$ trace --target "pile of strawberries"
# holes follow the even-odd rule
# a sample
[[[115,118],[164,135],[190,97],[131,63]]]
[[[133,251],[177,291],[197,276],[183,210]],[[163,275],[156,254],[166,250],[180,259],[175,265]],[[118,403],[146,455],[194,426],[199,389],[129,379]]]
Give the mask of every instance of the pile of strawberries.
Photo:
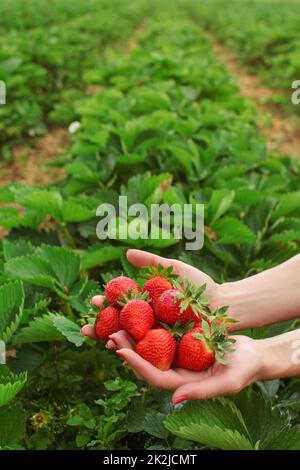
[[[206,370],[217,360],[224,363],[224,355],[233,351],[231,346],[234,340],[227,337],[226,325],[231,321],[226,315],[226,308],[222,308],[212,314],[208,306],[209,300],[204,294],[206,285],[197,288],[188,280],[180,279],[172,273],[172,267],[165,269],[161,266],[155,267],[143,268],[140,273],[141,279],[146,278],[142,289],[135,280],[128,277],[122,276],[112,279],[105,287],[106,302],[99,312],[95,324],[96,335],[102,340],[108,340],[110,335],[122,329],[127,331],[136,341],[135,352],[161,370],[167,370],[172,367],[178,367],[198,371]]]

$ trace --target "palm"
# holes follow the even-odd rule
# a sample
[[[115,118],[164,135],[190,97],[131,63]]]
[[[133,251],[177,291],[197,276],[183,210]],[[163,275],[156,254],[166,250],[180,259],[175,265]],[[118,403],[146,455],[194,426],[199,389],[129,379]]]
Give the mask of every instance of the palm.
[[[196,372],[179,368],[162,371],[158,369],[134,352],[135,343],[128,333],[122,330],[110,336],[107,346],[108,349],[116,350],[119,355],[126,360],[125,364],[132,368],[137,377],[148,382],[153,386],[170,390],[176,390],[173,399],[186,395],[190,398],[208,398],[235,393],[255,380],[257,373],[261,366],[261,356],[255,341],[247,337],[241,336],[235,336],[234,354],[228,356],[228,366],[217,363],[207,370],[202,372]],[[136,250],[130,250],[127,254],[128,260],[139,269],[144,266],[161,264],[165,267],[173,265],[173,272],[181,277],[187,277],[196,285],[207,285],[206,292],[211,298],[211,308],[218,308],[217,285],[209,276],[195,268],[180,261],[165,259],[149,253]],[[97,339],[92,325],[86,325],[82,330],[83,334],[92,338]],[[104,296],[95,296],[92,302],[100,308],[104,300]]]
[[[245,336],[235,336],[236,342],[234,345],[234,354],[228,356],[228,365],[223,365],[216,362],[212,367],[205,371],[199,372],[192,371],[180,368],[176,368],[165,371],[161,371],[135,353],[133,341],[124,330],[112,335],[112,339],[118,350],[122,350],[122,356],[132,368],[138,377],[146,381],[156,387],[173,390],[191,383],[193,388],[197,387],[204,392],[208,388],[216,388],[216,392],[215,396],[234,393],[252,382],[257,370],[260,368],[260,355],[257,349],[255,341]]]

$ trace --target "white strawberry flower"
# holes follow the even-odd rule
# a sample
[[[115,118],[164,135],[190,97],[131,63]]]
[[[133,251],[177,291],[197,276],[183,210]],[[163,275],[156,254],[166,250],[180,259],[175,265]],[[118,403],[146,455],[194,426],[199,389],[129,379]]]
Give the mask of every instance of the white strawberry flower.
[[[81,126],[81,123],[79,121],[75,121],[71,123],[68,128],[69,133],[73,134],[77,132]]]

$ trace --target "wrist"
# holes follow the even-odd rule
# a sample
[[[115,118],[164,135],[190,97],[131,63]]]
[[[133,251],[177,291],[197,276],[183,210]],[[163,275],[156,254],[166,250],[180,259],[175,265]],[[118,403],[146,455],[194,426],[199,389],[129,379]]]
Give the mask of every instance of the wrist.
[[[258,349],[260,351],[261,359],[261,366],[258,372],[257,380],[270,380],[293,376],[300,374],[300,330],[296,330],[276,337],[268,338],[261,340],[256,340]]]
[[[260,353],[261,360],[261,364],[257,374],[256,380],[262,381],[269,380],[277,379],[282,374],[277,370],[279,364],[280,366],[280,361],[278,361],[276,348],[274,348],[274,345],[266,340],[256,340],[257,346]]]
[[[228,306],[228,315],[236,319],[238,323],[232,324],[231,331],[237,331],[261,326],[259,319],[254,317],[258,310],[255,307],[255,299],[245,284],[240,281],[235,282],[229,282],[217,285],[216,299],[217,307]]]

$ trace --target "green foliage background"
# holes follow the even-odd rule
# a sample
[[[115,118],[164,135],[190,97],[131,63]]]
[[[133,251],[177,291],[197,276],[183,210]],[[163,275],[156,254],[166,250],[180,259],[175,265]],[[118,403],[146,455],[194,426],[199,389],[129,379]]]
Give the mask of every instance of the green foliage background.
[[[7,365],[0,365],[0,447],[6,449],[140,449],[202,449],[299,449],[300,379],[256,384],[237,396],[226,399],[193,403],[173,413],[169,395],[137,381],[112,353],[82,337],[80,327],[96,317],[90,306],[91,295],[101,292],[103,283],[122,272],[133,276],[135,272],[125,259],[126,248],[134,246],[181,259],[207,272],[218,282],[242,278],[273,266],[299,253],[300,217],[299,162],[269,154],[256,126],[256,113],[252,104],[240,96],[232,78],[216,58],[201,26],[219,19],[211,7],[199,2],[181,1],[160,3],[154,0],[122,1],[92,0],[88,2],[57,0],[51,15],[44,15],[48,8],[46,0],[29,2],[4,0],[0,6],[3,49],[0,54],[0,79],[7,81],[10,99],[7,106],[0,107],[2,158],[9,156],[11,145],[43,130],[51,123],[67,125],[77,119],[82,125],[73,137],[71,150],[50,164],[64,167],[67,177],[47,187],[27,186],[14,182],[0,188],[0,225],[9,231],[0,246],[0,337],[6,344],[8,355]],[[101,242],[96,237],[96,208],[103,202],[117,205],[119,195],[127,195],[130,203],[205,204],[205,246],[200,252],[185,252],[183,240],[113,240]],[[297,321],[245,333],[262,339],[296,327]],[[85,91],[91,84],[98,90],[89,97]],[[254,13],[261,11],[258,3],[250,2]],[[229,9],[224,21],[230,24]],[[279,78],[274,67],[269,73]],[[191,5],[195,6],[195,13],[191,19]],[[271,26],[268,18],[265,31]]]

